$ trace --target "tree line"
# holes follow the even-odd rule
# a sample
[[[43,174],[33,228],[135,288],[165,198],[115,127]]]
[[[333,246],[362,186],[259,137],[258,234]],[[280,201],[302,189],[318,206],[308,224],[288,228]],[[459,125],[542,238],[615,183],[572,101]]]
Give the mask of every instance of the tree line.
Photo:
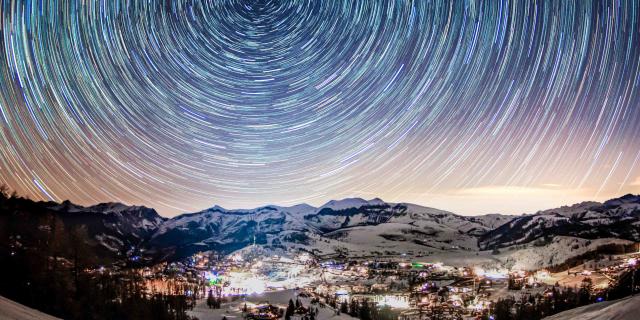
[[[145,289],[143,276],[138,271],[126,269],[115,271],[108,267],[102,269],[97,266],[106,262],[95,254],[95,248],[90,245],[93,240],[88,236],[86,226],[80,225],[73,226],[67,225],[55,213],[38,203],[9,192],[7,186],[0,186],[0,262],[0,294],[17,302],[54,316],[66,319],[140,319],[144,318],[185,320],[192,319],[185,313],[194,303],[184,294],[171,295],[160,293],[150,293]]]
[[[579,287],[571,288],[561,288],[557,285],[553,287],[543,294],[527,295],[523,295],[519,298],[509,297],[497,300],[491,312],[496,320],[538,320],[551,315],[567,310],[607,300],[613,300],[622,298],[638,291],[634,280],[633,273],[635,273],[635,278],[640,277],[640,273],[637,268],[627,272],[623,273],[619,280],[612,286],[604,290],[594,289],[591,278],[585,278],[581,283]],[[486,314],[484,318],[488,319],[490,314]]]

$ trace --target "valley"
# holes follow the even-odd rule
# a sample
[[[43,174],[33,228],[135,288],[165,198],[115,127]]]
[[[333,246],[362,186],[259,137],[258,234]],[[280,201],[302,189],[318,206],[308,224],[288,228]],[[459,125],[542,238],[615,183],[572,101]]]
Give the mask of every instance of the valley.
[[[3,253],[14,260],[23,255],[41,255],[43,250],[63,260],[52,265],[72,272],[77,264],[84,265],[84,277],[97,279],[106,275],[139,283],[142,296],[183,297],[181,311],[201,319],[212,319],[219,316],[255,318],[252,312],[266,308],[273,311],[268,317],[282,317],[278,310],[287,308],[283,296],[273,293],[284,292],[294,300],[304,298],[306,311],[289,315],[303,319],[311,317],[310,305],[324,308],[318,315],[321,319],[346,317],[367,318],[362,312],[376,312],[375,318],[393,317],[408,320],[439,315],[443,319],[483,318],[491,316],[502,308],[544,316],[575,306],[622,297],[638,288],[628,277],[637,271],[635,262],[639,257],[640,196],[628,195],[602,203],[585,203],[519,216],[496,215],[462,216],[445,211],[406,203],[388,203],[378,199],[367,200],[356,198],[331,201],[317,208],[303,204],[291,207],[269,206],[244,210],[228,210],[218,206],[166,219],[150,208],[111,203],[85,207],[69,203],[36,202],[20,198],[3,199]],[[563,295],[573,302],[546,312],[542,309],[556,304],[552,294]],[[85,246],[67,251],[53,247],[60,240]],[[89,253],[87,257],[73,258],[78,250]],[[57,238],[69,232],[72,238]],[[212,298],[216,308],[210,308]]]

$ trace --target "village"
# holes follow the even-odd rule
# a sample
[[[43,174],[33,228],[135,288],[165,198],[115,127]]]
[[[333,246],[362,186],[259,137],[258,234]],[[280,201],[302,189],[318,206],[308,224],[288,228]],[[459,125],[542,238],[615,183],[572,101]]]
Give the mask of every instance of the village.
[[[552,314],[561,309],[612,299],[609,295],[627,295],[637,288],[633,271],[637,270],[640,252],[600,257],[564,270],[512,270],[482,266],[450,266],[434,261],[424,261],[402,257],[389,257],[382,259],[364,259],[341,256],[324,259],[302,252],[292,257],[266,256],[260,251],[245,250],[228,256],[221,256],[214,253],[199,253],[179,262],[166,263],[139,269],[149,293],[183,294],[187,297],[191,310],[189,314],[200,319],[293,319],[310,320],[336,318],[385,319],[419,320],[424,319],[500,319],[499,313],[525,313],[542,316]]]

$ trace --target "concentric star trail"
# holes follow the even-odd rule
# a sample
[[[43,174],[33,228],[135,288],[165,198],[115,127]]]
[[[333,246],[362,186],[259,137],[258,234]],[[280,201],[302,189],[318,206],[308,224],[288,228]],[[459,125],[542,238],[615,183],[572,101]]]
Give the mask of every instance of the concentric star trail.
[[[640,1],[383,1],[271,0],[152,1],[55,1],[1,0],[0,115],[0,181],[34,199],[70,200],[85,204],[106,201],[146,204],[168,215],[205,208],[215,203],[231,207],[308,202],[315,204],[346,196],[377,196],[390,201],[411,201],[428,204],[435,197],[447,195],[464,202],[465,194],[489,194],[503,190],[549,190],[560,194],[573,190],[588,199],[640,190]],[[478,213],[489,208],[459,209],[464,213]]]

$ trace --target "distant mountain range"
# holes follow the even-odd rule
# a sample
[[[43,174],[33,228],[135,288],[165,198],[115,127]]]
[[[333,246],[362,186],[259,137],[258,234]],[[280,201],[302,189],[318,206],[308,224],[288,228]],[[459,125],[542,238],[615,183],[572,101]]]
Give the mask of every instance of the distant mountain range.
[[[532,215],[528,215],[514,218],[510,221],[482,235],[479,239],[479,248],[484,249],[489,249],[505,247],[513,245],[528,243],[541,238],[553,236],[568,236],[588,239],[615,238],[640,241],[640,196],[628,194],[622,197],[609,200],[603,203],[591,202],[586,202],[564,207],[542,211]]]
[[[70,203],[40,202],[18,199],[3,202],[0,207],[5,213],[0,218],[14,226],[16,221],[24,220],[30,222],[19,227],[10,227],[9,232],[26,234],[51,231],[41,217],[48,215],[59,217],[67,228],[84,225],[97,251],[104,255],[115,258],[129,256],[135,251],[143,251],[157,259],[166,260],[178,259],[196,252],[212,250],[225,254],[253,246],[279,254],[286,254],[303,250],[322,257],[343,254],[372,257],[406,255],[417,257],[441,257],[449,255],[468,258],[475,256],[507,261],[514,258],[496,255],[499,250],[511,250],[554,243],[578,241],[583,248],[574,252],[582,254],[593,249],[591,239],[609,239],[618,244],[640,241],[640,196],[626,195],[603,203],[587,202],[522,216],[511,216],[495,214],[478,216],[463,216],[440,210],[407,203],[389,203],[377,198],[369,200],[354,198],[330,201],[318,208],[305,204],[288,207],[270,205],[253,209],[228,210],[217,206],[198,212],[185,214],[168,219],[160,216],[155,210],[141,206],[128,206],[118,203],[106,203],[85,207]],[[536,265],[558,264],[572,255],[567,253],[545,262],[535,261]],[[489,250],[495,255],[487,257]]]
[[[196,251],[213,250],[229,252],[254,243],[275,250],[302,249],[318,254],[327,254],[341,250],[376,253],[381,253],[396,246],[395,242],[403,242],[406,250],[417,251],[428,248],[445,248],[460,247],[475,249],[477,241],[476,237],[490,231],[497,225],[508,221],[510,217],[496,215],[475,217],[460,216],[444,211],[403,203],[387,203],[379,199],[365,200],[357,198],[333,200],[318,208],[304,204],[290,207],[268,206],[246,210],[227,210],[218,206],[199,212],[177,216],[162,223],[149,240],[149,246],[168,254],[185,255]]]

